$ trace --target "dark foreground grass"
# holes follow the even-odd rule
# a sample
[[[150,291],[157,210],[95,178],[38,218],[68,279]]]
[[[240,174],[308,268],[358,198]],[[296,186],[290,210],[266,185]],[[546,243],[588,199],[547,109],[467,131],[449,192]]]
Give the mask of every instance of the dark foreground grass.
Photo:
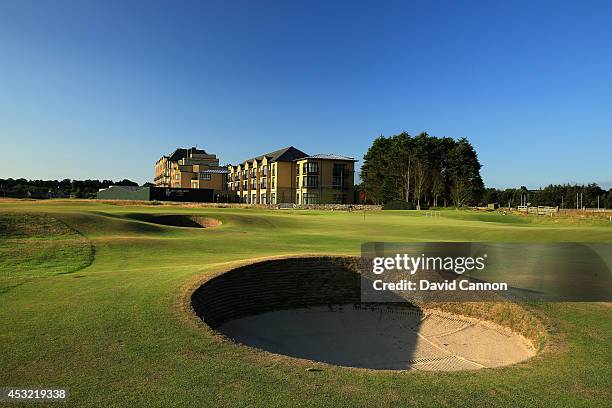
[[[511,367],[455,373],[379,372],[333,367],[275,356],[222,341],[185,312],[182,302],[186,288],[205,275],[230,267],[233,263],[266,256],[311,253],[358,254],[362,241],[401,241],[612,242],[612,228],[605,224],[575,225],[502,220],[482,214],[461,213],[432,218],[416,213],[352,213],[304,211],[280,211],[122,206],[68,201],[64,202],[0,202],[0,214],[26,214],[24,230],[36,230],[17,237],[5,227],[0,236],[5,254],[23,252],[22,258],[1,258],[2,275],[11,280],[28,271],[40,271],[26,281],[0,294],[0,386],[70,388],[71,397],[66,406],[141,406],[153,407],[188,406],[423,406],[565,406],[610,406],[612,313],[609,303],[546,303],[529,307],[548,326],[549,340],[543,352],[533,359]],[[95,248],[95,261],[83,269],[78,250],[72,250],[64,233],[39,231],[37,215],[57,220],[83,235]],[[199,229],[155,225],[134,214],[193,214],[223,221],[219,228]],[[62,269],[53,256],[37,258],[40,240],[57,241],[68,254]],[[310,366],[320,367],[321,371],[305,371]]]

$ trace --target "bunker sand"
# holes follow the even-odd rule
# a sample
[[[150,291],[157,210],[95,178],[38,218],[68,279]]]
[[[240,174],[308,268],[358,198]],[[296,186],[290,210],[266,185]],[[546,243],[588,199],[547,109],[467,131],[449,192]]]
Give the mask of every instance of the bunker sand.
[[[314,306],[288,310],[278,310],[227,321],[216,329],[226,336],[240,343],[275,353],[342,366],[375,369],[402,370],[452,371],[492,368],[517,363],[536,355],[536,350],[526,338],[494,323],[434,310],[372,305],[345,304],[329,306]]]

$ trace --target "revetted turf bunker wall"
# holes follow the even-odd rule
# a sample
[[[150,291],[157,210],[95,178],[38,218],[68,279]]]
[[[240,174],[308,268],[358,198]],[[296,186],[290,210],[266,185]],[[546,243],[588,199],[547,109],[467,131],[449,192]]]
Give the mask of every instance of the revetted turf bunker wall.
[[[200,318],[212,328],[216,328],[224,322],[233,319],[274,310],[299,308],[309,306],[356,303],[360,303],[360,288],[359,259],[339,257],[313,257],[311,258],[294,258],[264,261],[231,270],[208,281],[194,292],[191,298],[192,306]]]

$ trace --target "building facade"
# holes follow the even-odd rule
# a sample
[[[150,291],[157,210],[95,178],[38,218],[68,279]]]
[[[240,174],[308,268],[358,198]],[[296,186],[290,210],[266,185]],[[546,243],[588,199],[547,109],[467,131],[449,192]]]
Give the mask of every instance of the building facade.
[[[156,162],[154,183],[156,187],[210,189],[214,190],[216,195],[225,193],[227,168],[219,166],[219,160],[214,154],[210,154],[203,150],[193,147],[188,149],[180,148],[176,149],[173,153],[167,156],[163,156]]]
[[[300,204],[354,204],[354,158],[330,154],[309,155],[292,146],[245,160],[238,164],[225,167],[219,166],[219,160],[215,155],[196,148],[178,149],[168,156],[163,156],[156,162],[154,183],[156,187],[191,189],[214,189],[214,200],[254,204],[273,205],[285,203]]]
[[[325,203],[350,204],[354,203],[355,188],[354,187],[354,167],[355,159],[343,156],[326,154],[319,154],[308,156],[295,161],[295,204],[320,204]]]
[[[234,195],[239,202],[254,204],[279,204],[283,203],[306,204],[320,204],[333,203],[350,204],[354,202],[354,159],[349,157],[325,154],[321,154],[310,156],[292,146],[252,158],[237,165],[228,165],[227,190]]]

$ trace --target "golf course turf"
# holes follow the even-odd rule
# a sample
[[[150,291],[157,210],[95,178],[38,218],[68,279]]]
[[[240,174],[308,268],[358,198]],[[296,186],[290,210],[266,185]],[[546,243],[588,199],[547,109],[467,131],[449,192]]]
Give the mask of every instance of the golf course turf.
[[[596,220],[577,221],[448,210],[439,217],[425,217],[418,211],[361,212],[337,212],[169,206],[125,205],[72,200],[38,201],[0,200],[0,385],[16,387],[66,387],[71,391],[66,406],[146,406],[150,407],[193,406],[417,406],[568,406],[609,406],[612,396],[612,309],[609,303],[544,303],[523,305],[546,326],[547,338],[537,356],[518,364],[499,368],[457,372],[381,371],[338,367],[266,353],[227,341],[203,324],[185,303],[204,278],[264,258],[320,254],[333,255],[358,255],[362,241],[404,242],[469,241],[534,242],[612,242],[612,223]],[[220,221],[215,228],[185,228],[148,222],[148,216],[183,216]]]

